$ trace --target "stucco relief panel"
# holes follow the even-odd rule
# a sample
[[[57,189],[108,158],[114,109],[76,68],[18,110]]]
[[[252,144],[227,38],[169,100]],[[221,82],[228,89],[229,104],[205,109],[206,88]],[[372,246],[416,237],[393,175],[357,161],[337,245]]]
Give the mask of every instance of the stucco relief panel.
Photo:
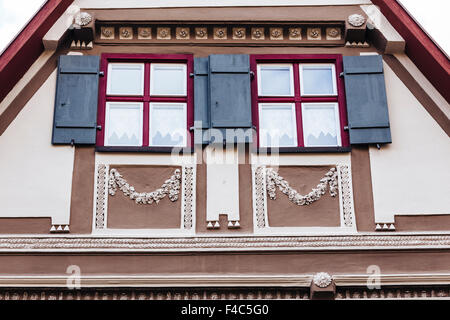
[[[352,233],[356,232],[355,218],[353,204],[353,195],[350,169],[348,165],[339,164],[328,166],[281,166],[275,169],[265,165],[252,165],[254,228],[255,234],[271,234],[332,233]],[[296,186],[300,186],[307,192],[300,192],[291,182],[295,182]],[[313,183],[314,179],[318,181]]]
[[[189,235],[193,232],[195,224],[195,167],[191,165],[170,166],[156,165],[116,165],[99,163],[96,170],[94,216],[93,234],[136,234],[161,236],[168,235]]]

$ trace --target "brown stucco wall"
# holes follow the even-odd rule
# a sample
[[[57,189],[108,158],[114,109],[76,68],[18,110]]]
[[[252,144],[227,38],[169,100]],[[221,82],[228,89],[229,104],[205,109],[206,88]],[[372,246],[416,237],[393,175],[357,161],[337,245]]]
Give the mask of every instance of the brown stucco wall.
[[[341,274],[366,274],[369,265],[378,265],[383,274],[422,273],[446,273],[450,264],[450,252],[447,248],[442,250],[378,251],[326,251],[281,252],[201,253],[189,253],[167,254],[162,253],[142,254],[123,253],[99,254],[38,254],[34,253],[22,254],[0,254],[0,275],[43,275],[47,274],[56,275],[67,275],[66,270],[69,265],[76,265],[80,267],[82,275],[103,275],[148,274],[152,275],[179,274],[189,275],[210,274],[314,274],[318,272],[327,272],[334,275]]]
[[[71,233],[75,233],[84,234],[91,233],[92,229],[93,209],[94,186],[95,164],[95,152],[94,147],[88,147],[76,146],[75,148],[74,165],[72,183],[72,187],[70,213],[70,227]]]
[[[137,204],[118,189],[114,196],[109,195],[108,200],[108,205],[107,228],[131,228],[138,229],[147,228],[151,229],[158,228],[180,228],[181,220],[181,189],[179,200],[172,202],[167,196],[158,203],[148,204]],[[181,169],[181,167],[171,166],[156,166],[110,165],[110,170],[115,168],[130,185],[135,187],[136,192],[150,192],[160,188],[163,183],[172,176],[176,169]]]
[[[340,225],[339,196],[331,197],[328,190],[318,201],[306,206],[299,206],[293,203],[289,200],[287,195],[283,194],[278,188],[275,201],[267,197],[267,209],[269,226],[274,227],[336,227]],[[278,172],[289,184],[293,188],[303,195],[308,194],[320,181],[330,169],[332,166],[280,166]]]

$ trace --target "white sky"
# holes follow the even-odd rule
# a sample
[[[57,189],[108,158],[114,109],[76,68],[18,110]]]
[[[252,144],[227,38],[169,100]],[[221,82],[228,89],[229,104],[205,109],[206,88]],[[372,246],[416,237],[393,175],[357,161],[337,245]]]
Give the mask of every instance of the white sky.
[[[444,50],[450,55],[450,37],[448,33],[448,27],[446,23],[450,9],[450,0],[399,0],[415,18]],[[0,53],[28,21],[44,2],[44,0],[0,0]]]

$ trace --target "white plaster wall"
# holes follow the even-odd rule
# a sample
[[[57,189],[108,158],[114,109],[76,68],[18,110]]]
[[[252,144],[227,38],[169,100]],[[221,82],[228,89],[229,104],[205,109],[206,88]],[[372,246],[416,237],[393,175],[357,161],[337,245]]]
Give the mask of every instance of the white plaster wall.
[[[222,148],[222,146],[217,147],[209,145],[206,149],[207,179],[206,183],[207,189],[207,221],[218,221],[220,214],[226,214],[229,221],[236,221],[240,220],[239,209],[239,167],[238,163],[239,159],[238,150],[234,148]]]
[[[56,69],[33,96],[4,133],[0,137],[0,178],[1,182],[0,189],[0,217],[52,217],[52,224],[68,224],[70,219],[70,205],[74,155],[74,148],[69,146],[52,146],[51,142],[55,91],[56,85]]]
[[[393,144],[383,146],[380,151],[374,147],[370,147],[370,156],[375,215],[376,222],[394,222],[394,214],[428,214],[445,213],[450,214],[450,139],[388,65],[384,62],[387,95],[392,138]]]

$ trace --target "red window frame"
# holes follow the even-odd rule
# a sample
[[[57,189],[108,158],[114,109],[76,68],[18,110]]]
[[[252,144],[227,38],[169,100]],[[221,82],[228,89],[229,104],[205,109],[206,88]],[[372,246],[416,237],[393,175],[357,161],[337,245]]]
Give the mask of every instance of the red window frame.
[[[96,146],[106,150],[114,150],[161,151],[169,151],[176,147],[169,147],[149,146],[149,126],[150,120],[149,116],[151,102],[181,102],[186,103],[187,119],[186,127],[187,137],[187,144],[186,148],[192,148],[194,136],[190,129],[193,125],[194,120],[193,95],[193,78],[189,75],[193,73],[193,56],[186,54],[118,54],[106,53],[101,55],[101,59],[100,70],[103,72],[104,76],[100,78],[99,97],[97,123],[101,126],[101,130],[97,131],[97,141]],[[105,126],[106,103],[110,101],[123,102],[143,102],[143,129],[142,146],[104,146],[106,129]],[[186,96],[150,96],[150,73],[151,63],[181,63],[186,64],[186,75],[187,79]],[[111,95],[107,95],[108,64],[113,62],[127,63],[144,63],[144,94],[141,96]]]
[[[335,149],[340,147],[305,147],[303,136],[302,114],[301,103],[312,102],[333,102],[338,103],[338,109],[340,125],[341,147],[349,147],[349,138],[348,131],[343,129],[347,126],[347,116],[345,104],[345,91],[343,79],[339,76],[343,71],[342,55],[336,54],[295,55],[291,54],[281,55],[275,55],[271,54],[263,55],[250,55],[250,68],[254,75],[254,81],[252,81],[252,120],[257,132],[256,147],[260,149],[259,132],[259,103],[295,103],[295,109],[297,129],[297,147],[279,147],[280,150],[287,149],[305,149],[305,150],[317,148],[324,149]],[[293,65],[294,97],[260,97],[258,90],[258,71],[257,65],[266,63],[280,63],[287,64],[289,63]],[[303,63],[327,63],[335,65],[335,69],[337,96],[301,96],[300,89],[300,79],[299,64]]]

